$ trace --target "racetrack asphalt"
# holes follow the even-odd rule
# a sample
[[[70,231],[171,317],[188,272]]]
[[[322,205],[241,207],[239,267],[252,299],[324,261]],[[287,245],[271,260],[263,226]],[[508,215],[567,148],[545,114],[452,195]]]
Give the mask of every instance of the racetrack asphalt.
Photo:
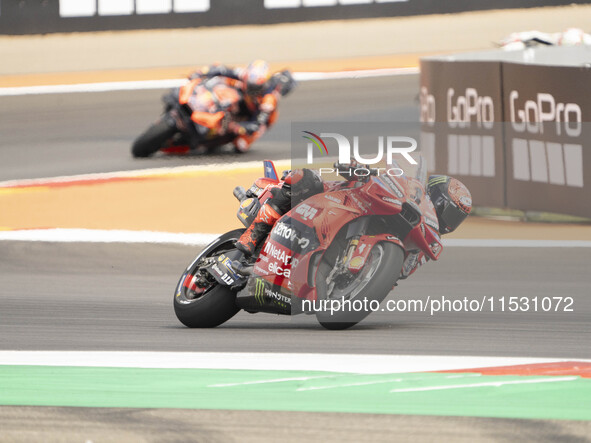
[[[389,297],[423,300],[430,295],[447,296],[449,300],[468,298],[573,296],[575,312],[500,312],[496,312],[410,313],[376,312],[352,330],[336,333],[322,329],[313,318],[241,313],[215,330],[191,330],[182,326],[174,316],[171,296],[178,278],[199,249],[176,245],[3,242],[0,258],[0,350],[236,351],[433,355],[452,355],[591,358],[587,344],[591,336],[588,262],[591,257],[588,248],[446,248],[439,263],[430,263],[398,287]],[[552,440],[558,436],[575,441],[589,432],[587,426],[575,421],[506,420],[478,418],[407,417],[403,416],[331,414],[331,436],[326,436],[326,420],[315,420],[305,413],[287,414],[229,412],[240,423],[267,420],[266,426],[244,425],[229,428],[220,413],[181,410],[172,422],[167,410],[151,410],[149,421],[141,410],[132,409],[124,413],[112,408],[110,418],[130,431],[103,431],[107,419],[93,409],[19,408],[2,407],[0,413],[9,418],[9,431],[18,439],[74,440],[82,435],[118,441],[135,438],[147,441],[185,439],[196,433],[211,441],[222,439],[244,441],[257,438],[275,442],[277,435],[291,434],[284,440],[342,441],[361,432],[376,440],[387,440],[390,429],[403,439],[450,440],[475,438],[480,441],[511,440],[518,436]],[[110,93],[47,95],[0,98],[1,127],[0,156],[2,180],[230,161],[236,161],[236,155],[223,154],[213,157],[132,159],[128,151],[132,139],[159,113],[161,90]],[[246,160],[289,157],[289,121],[301,119],[352,120],[413,120],[418,118],[417,75],[368,79],[302,83],[296,93],[282,102],[280,121],[251,152],[239,158]],[[24,432],[30,419],[43,421],[38,433]],[[306,419],[306,431],[284,424],[290,420]],[[495,424],[508,427],[505,434],[492,430]],[[354,417],[358,431],[347,432]],[[90,430],[86,434],[77,427],[83,424]],[[271,434],[260,437],[265,428]]]
[[[323,330],[311,317],[293,319],[269,315],[241,313],[216,330],[191,330],[183,327],[173,315],[171,294],[180,275],[199,248],[175,245],[0,242],[0,350],[115,350],[301,352],[323,353],[473,355],[581,358],[591,358],[589,349],[591,304],[588,248],[446,248],[439,263],[430,263],[391,293],[390,298],[422,299],[435,293],[454,299],[508,296],[531,297],[573,296],[575,312],[494,312],[433,314],[376,312],[354,329],[337,333]],[[0,180],[200,164],[289,157],[290,120],[318,120],[415,121],[418,117],[417,94],[418,76],[302,83],[297,91],[281,103],[279,123],[245,156],[222,154],[215,157],[131,159],[129,144],[160,113],[162,90],[101,93],[0,97]],[[7,441],[190,441],[362,441],[517,441],[587,441],[591,433],[590,422],[354,414],[119,409],[0,407],[3,436]]]
[[[242,442],[250,443],[269,442],[346,442],[357,443],[361,441],[386,442],[507,442],[523,441],[584,443],[591,430],[591,422],[585,421],[501,419],[496,418],[324,413],[305,412],[162,409],[41,407],[0,407],[0,419],[5,441],[28,442],[78,442],[83,441],[104,442],[184,442],[189,441],[215,443]]]
[[[325,331],[311,316],[284,317],[273,315],[240,313],[221,327],[210,330],[189,330],[179,323],[172,309],[172,299],[175,286],[186,266],[198,252],[198,248],[177,245],[77,244],[32,242],[3,242],[0,260],[1,301],[0,350],[88,350],[333,353],[497,356],[591,358],[591,348],[585,345],[591,340],[591,298],[588,290],[591,280],[588,272],[589,248],[446,248],[439,262],[427,264],[408,280],[401,282],[389,297],[425,301],[428,296],[470,300],[504,296],[508,305],[508,297],[574,297],[573,312],[518,312],[501,311],[498,301],[492,313],[487,304],[481,312],[417,312],[376,312],[355,328],[342,332]]]
[[[280,102],[278,121],[250,151],[243,155],[222,153],[213,156],[187,157],[158,156],[146,159],[133,159],[130,152],[131,144],[162,112],[161,97],[167,90],[150,90],[92,93],[56,94],[7,97],[0,97],[0,180],[48,177],[77,174],[187,165],[259,160],[270,158],[275,160],[290,158],[290,133],[292,121],[381,121],[385,122],[418,121],[418,75],[379,78],[301,82],[295,91]]]
[[[439,263],[430,263],[390,293],[389,299],[424,300],[427,295],[469,300],[493,297],[573,297],[573,312],[501,312],[497,311],[440,313],[376,312],[355,328],[339,332],[323,330],[312,317],[282,317],[273,315],[241,313],[214,330],[187,329],[178,322],[171,307],[176,280],[197,251],[194,247],[171,245],[74,244],[35,242],[3,242],[0,258],[0,350],[75,350],[257,352],[496,356],[561,357],[567,359],[591,358],[587,344],[591,338],[588,260],[589,248],[446,248]],[[0,406],[3,436],[8,441],[264,441],[383,441],[586,441],[591,431],[589,421],[419,416],[339,413],[183,410],[130,408],[73,408]]]

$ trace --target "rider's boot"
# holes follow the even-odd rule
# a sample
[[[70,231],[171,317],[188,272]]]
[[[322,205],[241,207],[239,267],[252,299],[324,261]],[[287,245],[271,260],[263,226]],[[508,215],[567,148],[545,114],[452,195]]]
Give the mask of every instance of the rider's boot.
[[[245,254],[246,259],[251,257],[261,243],[268,235],[276,221],[280,218],[281,214],[269,204],[264,204],[259,211],[256,217],[252,223],[236,243],[236,248]],[[248,270],[244,268],[236,271],[241,273]]]

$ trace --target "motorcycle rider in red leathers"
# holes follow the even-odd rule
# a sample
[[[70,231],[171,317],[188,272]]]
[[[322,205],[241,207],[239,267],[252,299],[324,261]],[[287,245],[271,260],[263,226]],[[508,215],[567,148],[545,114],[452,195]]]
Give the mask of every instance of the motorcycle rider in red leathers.
[[[272,196],[263,204],[252,223],[236,243],[236,248],[245,254],[245,256],[250,257],[264,240],[271,230],[275,223],[280,217],[291,209],[292,203],[296,204],[314,195],[324,191],[324,185],[320,177],[312,171],[308,169],[297,169],[288,173],[283,178],[284,181],[281,187],[275,188],[271,190]]]
[[[272,196],[263,204],[253,222],[236,243],[236,248],[245,254],[246,259],[250,258],[272,229],[276,221],[294,205],[318,193],[325,191],[325,186],[320,177],[309,169],[297,169],[288,173],[284,178],[284,182],[281,188],[272,189]],[[429,177],[427,188],[427,194],[434,205],[438,220],[440,235],[452,232],[464,221],[471,211],[472,203],[470,192],[460,181],[451,177],[442,175],[434,175]],[[409,253],[404,262],[400,278],[405,279],[429,259],[420,251],[416,253]],[[353,163],[349,165],[343,165],[339,168],[348,167],[350,172],[344,176],[350,181],[363,180],[367,177],[359,177],[352,173],[353,169],[361,166]],[[236,270],[240,272],[247,271],[248,267]]]
[[[239,115],[244,116],[247,120],[231,124],[228,128],[239,136],[233,142],[237,151],[246,152],[253,142],[257,140],[276,119],[278,113],[277,109],[279,98],[293,88],[294,84],[282,86],[274,80],[267,62],[260,60],[255,60],[244,68],[232,68],[222,65],[213,65],[193,73],[190,78],[202,77],[209,78],[216,77],[225,79],[230,86],[238,88],[243,92],[244,98]],[[280,89],[288,88],[287,92]]]

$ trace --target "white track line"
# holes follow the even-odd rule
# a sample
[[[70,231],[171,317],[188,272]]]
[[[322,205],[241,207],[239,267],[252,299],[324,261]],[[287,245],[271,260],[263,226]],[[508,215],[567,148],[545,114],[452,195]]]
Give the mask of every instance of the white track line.
[[[499,387],[507,385],[524,384],[530,384],[572,381],[580,379],[580,377],[576,376],[561,377],[553,376],[553,377],[533,379],[516,380],[508,381],[500,381],[476,383],[471,384],[453,385],[448,385],[430,386],[414,388],[403,388],[390,390],[390,393],[419,392],[436,390],[459,389],[485,387]]]
[[[312,391],[333,389],[337,388],[352,387],[367,386],[379,384],[400,382],[404,380],[400,378],[389,378],[384,380],[375,380],[363,382],[346,383],[338,384],[333,384],[326,386],[315,386],[298,388],[297,391]]]
[[[197,246],[204,246],[210,243],[217,238],[220,234],[194,233],[175,233],[148,231],[114,230],[74,229],[67,229],[58,228],[54,229],[32,229],[9,231],[0,231],[0,241],[20,241],[43,242],[76,243],[80,242],[97,243],[137,243],[160,244],[175,244]]]
[[[186,81],[186,79],[167,79],[165,80],[133,81],[74,84],[16,87],[6,87],[0,88],[0,96],[14,96],[44,94],[54,94],[100,92],[140,90],[159,89],[167,89],[182,86]],[[294,73],[294,78],[298,81],[304,82],[307,81],[366,78],[386,76],[410,75],[419,73],[419,68],[389,68],[385,69],[360,70],[332,72],[298,72]]]
[[[498,248],[578,248],[591,248],[591,241],[575,240],[539,240],[517,239],[443,239],[443,245],[447,247],[476,247],[481,248],[485,247]]]
[[[289,381],[306,381],[320,379],[333,378],[333,375],[325,375],[321,376],[294,377],[271,379],[252,381],[245,382],[229,383],[208,385],[208,387],[215,388],[219,388],[241,386],[253,385],[260,384],[283,383]]]
[[[185,83],[186,79],[168,79],[166,80],[136,81],[112,82],[73,84],[50,85],[36,86],[10,87],[6,87],[0,88],[0,96],[16,96],[27,95],[50,94],[80,93],[95,92],[104,92],[134,90],[167,89],[179,87]]]
[[[5,231],[0,231],[0,241],[62,242],[69,243],[77,242],[100,243],[136,243],[159,244],[176,244],[196,246],[205,246],[222,234],[208,233],[176,233],[152,231],[79,229],[54,228],[56,229],[29,229]],[[478,239],[444,239],[443,244],[447,247],[512,248],[591,248],[591,241],[546,240]]]
[[[0,351],[0,365],[28,365],[94,367],[170,368],[261,370],[315,371],[368,374],[384,374],[465,369],[569,361],[578,361],[591,362],[591,360],[572,359],[457,356],[362,355],[350,354],[248,353],[177,352],[73,351]]]
[[[348,382],[337,384],[331,383],[331,385],[305,387],[296,389],[297,391],[320,390],[325,390],[346,387],[367,386],[376,384],[391,383],[406,382],[410,381],[414,382],[421,381],[430,381],[430,377],[428,375],[424,376],[397,378],[391,378],[383,380],[373,380],[365,382],[358,382],[348,383]],[[473,379],[476,377],[482,377],[482,374],[478,373],[462,373],[458,374],[446,375],[442,378],[449,379],[456,378],[469,379]]]
[[[239,171],[255,169],[259,169],[263,171],[263,161],[251,161],[249,162],[240,162],[170,167],[142,169],[123,171],[117,171],[105,173],[92,173],[66,176],[62,176],[43,178],[9,180],[0,182],[0,188],[6,188],[28,186],[40,186],[44,185],[72,183],[82,181],[96,181],[123,178],[151,177],[165,175],[172,175],[215,170],[216,172],[231,171]],[[279,168],[291,168],[291,160],[287,159],[273,161],[280,174]]]
[[[64,242],[69,243],[77,242],[100,243],[120,243],[177,244],[197,246],[207,245],[221,234],[209,233],[176,233],[152,231],[79,229],[55,228],[57,229],[29,229],[5,231],[0,231],[0,241]],[[492,239],[451,239],[443,241],[444,246],[449,247],[537,248],[570,248],[591,247],[591,241],[530,240]]]

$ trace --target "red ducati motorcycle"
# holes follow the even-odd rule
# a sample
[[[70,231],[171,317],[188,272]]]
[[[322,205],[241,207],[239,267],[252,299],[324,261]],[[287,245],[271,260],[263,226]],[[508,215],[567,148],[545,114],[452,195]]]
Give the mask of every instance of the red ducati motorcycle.
[[[225,322],[242,309],[251,313],[262,312],[289,315],[314,313],[321,325],[328,329],[343,329],[353,326],[375,310],[397,283],[407,254],[421,251],[432,260],[437,260],[442,250],[435,210],[425,191],[426,172],[422,158],[414,176],[392,176],[380,170],[364,169],[368,175],[360,180],[326,182],[324,192],[315,195],[296,205],[276,222],[270,234],[255,253],[256,260],[250,274],[245,276],[236,272],[234,262],[242,259],[242,253],[233,246],[245,229],[237,229],[221,236],[202,251],[187,268],[177,285],[174,296],[174,308],[177,318],[187,327],[215,327]],[[260,207],[271,195],[271,189],[282,184],[271,161],[265,161],[265,177],[259,179],[246,191],[239,186],[233,193],[241,201],[237,216],[247,228],[251,224]]]

